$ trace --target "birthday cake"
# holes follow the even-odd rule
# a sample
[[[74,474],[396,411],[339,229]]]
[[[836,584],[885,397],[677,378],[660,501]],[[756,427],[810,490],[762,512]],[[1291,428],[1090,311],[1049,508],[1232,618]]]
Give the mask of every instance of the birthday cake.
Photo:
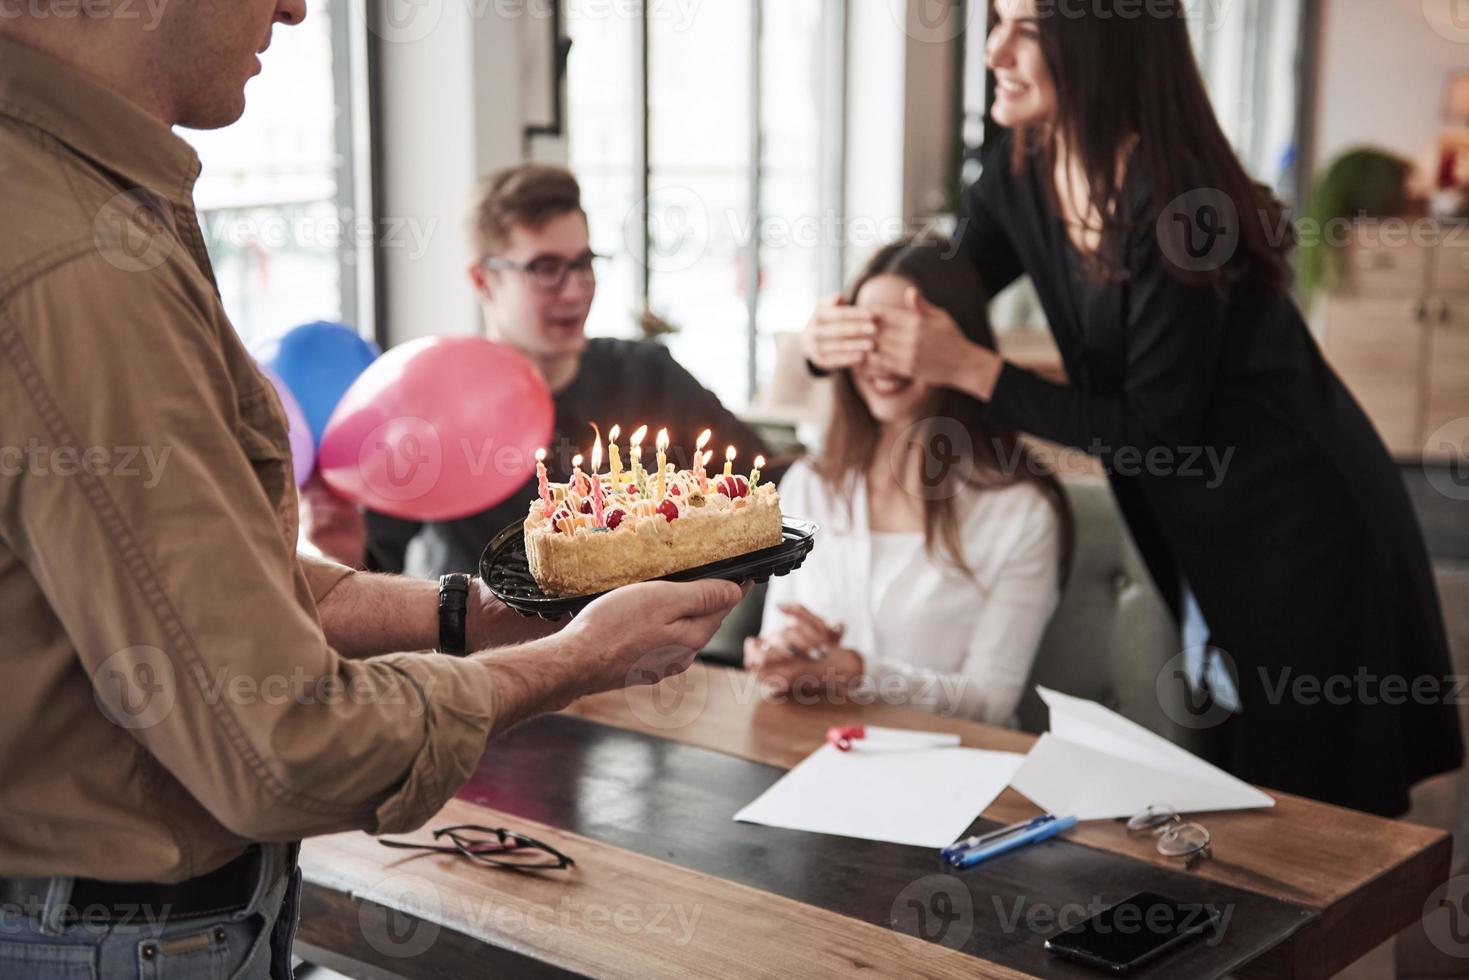
[[[599,473],[600,435],[594,449],[592,473],[581,472],[578,456],[570,482],[549,484],[539,463],[541,495],[532,502],[524,526],[525,548],[531,573],[543,592],[560,598],[592,594],[779,545],[783,536],[778,491],[773,483],[759,483],[759,461],[748,477],[730,472],[705,475],[701,441],[695,469],[677,471],[663,460],[664,433],[660,433],[659,463],[651,473],[641,469],[635,443],[632,470],[621,471],[613,448],[613,473]]]

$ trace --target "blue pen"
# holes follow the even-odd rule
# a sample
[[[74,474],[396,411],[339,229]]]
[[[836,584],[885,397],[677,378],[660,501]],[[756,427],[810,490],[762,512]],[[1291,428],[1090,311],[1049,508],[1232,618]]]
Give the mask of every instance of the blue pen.
[[[990,844],[980,846],[950,857],[948,862],[957,869],[965,869],[996,856],[1036,842],[1047,840],[1076,826],[1077,818],[1073,816],[1051,819],[1031,829],[1022,831]]]
[[[1056,819],[1053,814],[1042,814],[1029,820],[1023,821],[980,835],[973,836],[944,847],[940,853],[942,859],[949,860],[982,844],[1029,830]]]

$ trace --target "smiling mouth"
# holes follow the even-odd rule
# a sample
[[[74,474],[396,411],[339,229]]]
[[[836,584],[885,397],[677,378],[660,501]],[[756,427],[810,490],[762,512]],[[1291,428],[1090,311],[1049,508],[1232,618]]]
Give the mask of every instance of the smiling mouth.
[[[999,94],[1009,97],[1018,97],[1025,94],[1029,90],[1030,86],[1012,79],[1001,78],[997,78],[997,89]]]
[[[874,393],[884,396],[892,396],[902,393],[912,386],[912,380],[892,375],[881,375],[877,376],[870,376],[865,380]]]
[[[572,332],[580,329],[583,321],[581,316],[571,316],[569,317],[547,317],[545,322],[553,329],[562,332]]]

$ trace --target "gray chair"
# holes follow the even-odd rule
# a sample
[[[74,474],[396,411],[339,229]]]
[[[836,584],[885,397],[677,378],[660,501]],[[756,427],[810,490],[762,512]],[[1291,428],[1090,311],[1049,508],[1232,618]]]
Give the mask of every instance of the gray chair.
[[[1063,597],[1042,640],[1018,714],[1021,729],[1035,733],[1047,730],[1047,711],[1034,690],[1036,684],[1100,703],[1194,752],[1209,750],[1197,731],[1177,724],[1169,717],[1188,717],[1175,705],[1160,702],[1158,676],[1183,649],[1177,622],[1156,589],[1123,524],[1106,481],[1098,476],[1066,480],[1064,486],[1075,520],[1076,531],[1070,574]],[[1164,684],[1165,696],[1183,697],[1180,685]]]
[[[754,586],[750,593],[728,616],[700,654],[700,658],[716,663],[733,666],[743,666],[743,643],[747,637],[758,635],[761,629],[765,597],[767,586],[762,583]]]
[[[1098,702],[1196,752],[1207,748],[1195,731],[1173,723],[1158,696],[1157,675],[1182,648],[1177,623],[1156,590],[1125,529],[1106,482],[1097,477],[1068,480],[1064,485],[1076,522],[1076,535],[1071,571],[1062,600],[1044,637],[1019,712],[1020,728],[1034,733],[1047,730],[1046,708],[1034,691],[1036,684]],[[725,664],[740,664],[744,638],[760,632],[765,586],[757,586],[726,620],[702,654],[706,659]]]

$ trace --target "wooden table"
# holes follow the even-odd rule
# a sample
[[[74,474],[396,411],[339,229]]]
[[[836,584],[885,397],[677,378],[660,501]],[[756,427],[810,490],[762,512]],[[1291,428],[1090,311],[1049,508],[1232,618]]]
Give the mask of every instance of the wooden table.
[[[1114,821],[1089,822],[1057,840],[968,872],[959,886],[920,850],[733,823],[728,815],[821,744],[830,725],[864,723],[958,733],[967,746],[1024,752],[1033,736],[883,704],[791,704],[766,699],[745,673],[700,665],[662,686],[588,698],[563,715],[531,722],[491,746],[471,781],[416,838],[451,822],[509,827],[547,841],[575,857],[575,871],[529,875],[484,870],[458,858],[390,851],[362,833],[310,840],[301,853],[307,876],[298,941],[306,958],[358,975],[421,978],[477,976],[756,976],[1099,977],[1036,951],[1055,918],[1028,918],[1034,909],[1064,915],[1070,904],[1112,901],[1144,888],[1222,903],[1240,912],[1236,925],[1211,950],[1198,943],[1143,976],[1328,977],[1420,917],[1428,893],[1448,878],[1451,839],[1445,833],[1280,794],[1273,809],[1198,815],[1213,834],[1215,857],[1189,872]],[[944,890],[942,910],[971,894],[958,941],[913,919]],[[1006,790],[982,816],[1005,824],[1040,812],[1014,790]]]

